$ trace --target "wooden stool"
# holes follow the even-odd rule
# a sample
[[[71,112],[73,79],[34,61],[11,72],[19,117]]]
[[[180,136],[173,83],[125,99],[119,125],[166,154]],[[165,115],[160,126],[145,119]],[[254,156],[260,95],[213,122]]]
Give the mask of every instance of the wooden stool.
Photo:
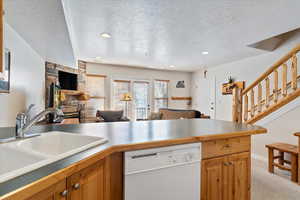
[[[291,179],[294,183],[298,181],[298,146],[284,143],[273,143],[275,144],[265,145],[268,149],[269,157],[269,171],[270,173],[274,173],[274,166],[287,171],[291,171]],[[291,156],[291,161],[288,161],[284,159],[284,153],[289,153]],[[278,151],[280,155],[274,156],[274,155],[274,150]],[[291,166],[290,168],[284,165],[287,164]],[[276,159],[278,159],[278,163],[275,162]]]

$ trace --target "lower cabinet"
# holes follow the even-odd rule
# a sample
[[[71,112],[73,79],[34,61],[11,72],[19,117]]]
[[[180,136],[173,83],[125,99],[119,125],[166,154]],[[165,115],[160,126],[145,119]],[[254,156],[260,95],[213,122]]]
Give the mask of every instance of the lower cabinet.
[[[104,161],[101,161],[88,167],[74,174],[67,179],[68,200],[104,200],[104,183],[105,179],[104,172]]]
[[[67,200],[67,193],[66,184],[66,180],[64,180],[47,188],[28,198],[25,199],[27,200]]]
[[[250,183],[251,185],[250,176],[250,161],[250,155],[249,151],[244,153],[232,154],[232,155],[204,160],[202,162],[202,172],[201,195],[201,200],[250,200]]]
[[[105,200],[123,200],[123,153],[115,153],[100,160],[96,161],[88,165],[85,163],[90,161],[85,161],[80,164],[76,166],[75,163],[74,168],[70,168],[71,171],[59,173],[49,177],[43,181],[34,183],[20,191],[13,193],[9,196],[5,197],[4,200]],[[56,180],[66,176],[66,174],[70,174],[64,179],[52,185],[48,182],[56,182]],[[87,167],[82,167],[82,165],[87,165]]]

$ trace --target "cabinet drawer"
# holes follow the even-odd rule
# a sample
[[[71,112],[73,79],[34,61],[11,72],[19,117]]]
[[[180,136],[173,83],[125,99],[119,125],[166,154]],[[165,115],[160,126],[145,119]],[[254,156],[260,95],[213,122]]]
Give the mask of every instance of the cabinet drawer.
[[[244,136],[246,137],[241,137],[225,139],[220,140],[208,141],[202,143],[202,157],[203,159],[221,156],[230,154],[235,153],[250,151],[251,145],[251,140],[250,136]]]

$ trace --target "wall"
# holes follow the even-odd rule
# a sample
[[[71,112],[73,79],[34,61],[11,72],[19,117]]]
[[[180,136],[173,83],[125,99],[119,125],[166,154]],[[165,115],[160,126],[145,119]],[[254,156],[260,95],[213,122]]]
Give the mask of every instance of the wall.
[[[221,94],[221,85],[228,80],[228,77],[231,76],[237,80],[245,80],[247,85],[251,84],[256,79],[273,64],[294,47],[300,43],[300,33],[296,32],[293,36],[286,41],[281,47],[272,52],[265,53],[261,55],[218,66],[212,68],[208,68],[207,79],[204,78],[203,74],[204,70],[200,70],[194,73],[193,74],[192,81],[193,107],[202,110],[208,110],[208,104],[207,100],[202,100],[209,96],[209,87],[208,80],[216,76],[216,119],[225,120],[231,120],[232,106],[232,95],[227,95],[225,96]],[[267,154],[264,145],[277,141],[284,141],[296,144],[296,138],[291,134],[295,131],[300,131],[300,126],[295,121],[295,117],[300,115],[300,108],[295,108],[295,105],[293,111],[289,112],[286,106],[282,109],[286,111],[277,119],[270,120],[262,125],[270,130],[268,135],[256,136],[254,137],[254,151],[255,155],[261,158],[266,159]]]
[[[9,94],[0,94],[0,126],[14,126],[15,122],[16,114],[24,110],[28,105],[32,103],[36,104],[35,112],[36,111],[44,108],[44,83],[45,75],[44,68],[45,61],[24,41],[20,35],[16,32],[7,24],[5,24],[4,40],[4,44],[6,48],[10,49],[12,54],[11,67],[11,89]]]
[[[169,89],[169,97],[173,96],[186,97],[191,96],[190,90],[191,84],[191,73],[187,72],[166,71],[160,70],[143,69],[123,66],[117,66],[100,64],[92,63],[87,63],[87,74],[99,74],[108,76],[107,83],[107,92],[106,97],[110,97],[109,90],[110,92],[110,83],[112,79],[127,79],[146,80],[152,83],[156,79],[170,80]],[[187,101],[175,101],[169,100],[169,108],[181,108],[183,109],[188,108]],[[183,79],[185,82],[185,88],[176,88],[177,81],[182,81]],[[111,107],[109,106],[110,99],[108,99],[107,104],[107,108]]]

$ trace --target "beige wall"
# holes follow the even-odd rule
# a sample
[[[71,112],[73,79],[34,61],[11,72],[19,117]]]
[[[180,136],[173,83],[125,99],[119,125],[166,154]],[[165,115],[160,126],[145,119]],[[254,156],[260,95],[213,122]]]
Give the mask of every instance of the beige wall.
[[[191,96],[190,90],[191,86],[191,73],[187,72],[180,72],[170,71],[156,70],[137,68],[122,66],[117,66],[101,64],[91,63],[87,63],[87,74],[96,74],[107,75],[106,91],[106,95],[108,98],[107,105],[107,109],[110,109],[110,89],[111,91],[110,84],[112,79],[127,79],[142,80],[146,80],[152,83],[156,79],[170,80],[169,89],[169,97],[174,96],[178,96],[182,97]],[[169,108],[180,108],[184,109],[188,108],[187,101],[175,101],[169,100]],[[177,81],[182,81],[183,79],[185,82],[185,88],[176,88]]]
[[[17,113],[23,111],[30,103],[36,104],[35,112],[44,108],[44,83],[45,75],[44,68],[44,61],[23,39],[19,34],[12,29],[9,25],[5,24],[4,43],[5,47],[11,50],[11,89],[9,94],[0,94],[0,127],[15,126],[15,120]]]
[[[246,85],[250,84],[272,65],[295,46],[300,43],[300,34],[299,32],[294,35],[279,48],[272,52],[267,52],[259,56],[252,57],[231,63],[225,64],[211,68],[208,68],[208,76],[206,80],[203,76],[203,70],[199,70],[193,74],[192,82],[193,108],[201,110],[208,110],[208,104],[207,97],[209,93],[208,79],[212,77],[216,77],[216,119],[227,120],[231,120],[232,102],[232,95],[221,95],[221,85],[228,80],[228,77],[231,76],[237,80],[242,80],[246,81]],[[291,143],[295,143],[296,139],[292,134],[295,131],[300,131],[300,123],[297,123],[297,116],[300,116],[300,109],[299,107],[300,103],[299,99],[290,104],[295,104],[293,105],[287,105],[280,110],[280,115],[275,116],[269,116],[265,121],[257,122],[269,129],[269,134],[262,136],[253,136],[254,146],[253,150],[256,156],[266,159],[267,154],[264,145],[274,142],[286,141]]]

